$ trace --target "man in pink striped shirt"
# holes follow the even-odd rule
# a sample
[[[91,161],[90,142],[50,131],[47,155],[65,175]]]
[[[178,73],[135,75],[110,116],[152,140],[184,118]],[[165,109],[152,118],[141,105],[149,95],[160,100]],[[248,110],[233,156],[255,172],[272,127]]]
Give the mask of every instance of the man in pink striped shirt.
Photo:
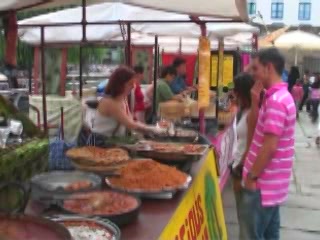
[[[287,85],[282,82],[281,76],[285,63],[284,59],[277,49],[269,48],[258,52],[254,59],[253,66],[253,74],[256,81],[261,81],[265,89],[264,97],[251,144],[245,160],[243,171],[243,189],[240,204],[240,226],[242,234],[241,239],[246,240],[276,240],[280,239],[279,233],[280,225],[280,217],[279,206],[287,200],[293,163],[294,151],[294,137],[296,118],[296,110],[294,101],[287,89]]]

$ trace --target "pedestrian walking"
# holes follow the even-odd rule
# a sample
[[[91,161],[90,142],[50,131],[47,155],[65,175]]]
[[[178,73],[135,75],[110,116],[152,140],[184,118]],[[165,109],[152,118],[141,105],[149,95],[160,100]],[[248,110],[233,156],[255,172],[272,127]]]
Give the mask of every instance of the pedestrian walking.
[[[288,89],[290,93],[293,87],[296,83],[296,81],[300,78],[300,74],[299,69],[297,66],[292,66],[289,73],[288,78]],[[281,76],[282,78],[282,74],[281,72]]]
[[[303,83],[303,81],[298,81],[293,87],[291,93],[295,103],[297,115],[297,119],[299,116],[299,107],[301,102],[303,98],[304,93],[302,85]]]
[[[316,123],[318,119],[319,115],[319,110],[320,94],[320,75],[317,75],[314,82],[311,86],[311,91],[310,89],[311,94],[310,98],[311,104],[311,114],[310,112],[311,118],[313,123]]]
[[[308,113],[310,111],[309,96],[309,90],[310,84],[309,79],[310,81],[309,76],[309,71],[306,71],[303,77],[303,87],[304,93],[303,98],[300,105],[299,110],[302,111],[305,104],[306,104],[306,109]]]
[[[296,118],[296,110],[293,98],[289,92],[286,83],[282,82],[281,75],[283,71],[285,63],[284,59],[280,53],[276,48],[270,48],[258,52],[253,62],[253,74],[255,81],[260,81],[265,89],[264,98],[260,109],[256,126],[255,126],[253,138],[244,162],[243,175],[243,187],[240,200],[239,209],[241,236],[241,240],[280,240],[280,205],[284,203],[288,196],[290,180],[292,170],[294,153],[294,138]]]

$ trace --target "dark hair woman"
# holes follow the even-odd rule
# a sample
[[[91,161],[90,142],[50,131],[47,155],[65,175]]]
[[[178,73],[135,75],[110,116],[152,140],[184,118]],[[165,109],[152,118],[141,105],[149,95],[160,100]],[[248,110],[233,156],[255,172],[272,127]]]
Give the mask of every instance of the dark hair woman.
[[[232,171],[234,191],[237,206],[238,218],[239,218],[239,207],[238,207],[240,200],[241,184],[243,164],[244,156],[247,150],[248,141],[249,135],[249,124],[248,117],[251,109],[250,108],[252,103],[251,94],[251,90],[254,85],[254,81],[251,75],[247,73],[241,73],[235,77],[234,82],[234,94],[236,98],[238,106],[240,110],[240,114],[238,115],[237,130],[237,146],[235,155],[234,162],[231,169]],[[241,220],[242,219],[238,219],[240,223]]]
[[[114,71],[110,77],[109,81],[105,89],[105,96],[99,102],[95,118],[93,122],[92,132],[97,134],[109,137],[120,136],[125,136],[127,129],[132,130],[143,131],[147,132],[150,131],[156,133],[159,131],[157,128],[145,125],[145,124],[134,121],[128,106],[127,99],[129,95],[134,87],[136,79],[135,80],[136,74],[132,69],[125,66],[121,66]]]
[[[234,80],[234,94],[236,95],[238,102],[239,105],[241,109],[249,109],[251,105],[251,88],[253,87],[254,83],[254,81],[251,75],[247,73],[242,73],[238,75],[237,75]]]

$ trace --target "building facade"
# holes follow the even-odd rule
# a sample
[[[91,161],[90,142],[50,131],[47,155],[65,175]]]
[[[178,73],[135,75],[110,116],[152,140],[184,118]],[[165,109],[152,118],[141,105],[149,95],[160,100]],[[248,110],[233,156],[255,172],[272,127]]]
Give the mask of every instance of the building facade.
[[[254,22],[261,24],[265,24],[268,26],[281,26],[285,25],[294,27],[305,26],[320,27],[320,17],[319,13],[320,7],[320,0],[248,0],[248,11],[250,16]]]

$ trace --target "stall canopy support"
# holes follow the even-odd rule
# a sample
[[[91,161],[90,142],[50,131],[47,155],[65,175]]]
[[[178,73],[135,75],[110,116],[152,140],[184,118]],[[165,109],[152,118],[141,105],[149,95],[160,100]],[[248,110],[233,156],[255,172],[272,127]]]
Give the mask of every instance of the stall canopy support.
[[[67,48],[62,48],[61,51],[61,57],[60,74],[60,96],[65,96],[66,76],[67,78],[67,55],[68,51]]]
[[[82,98],[83,94],[83,49],[82,45],[80,45],[79,50],[79,95],[80,99]]]
[[[82,29],[83,35],[82,42],[86,42],[87,38],[86,37],[86,28],[87,24],[86,13],[86,0],[82,0]]]
[[[157,112],[156,105],[156,94],[157,88],[158,70],[158,66],[159,54],[158,41],[158,37],[156,34],[155,38],[154,49],[154,65],[153,82],[153,96],[152,113],[152,121],[153,123],[156,119]]]
[[[79,51],[79,95],[80,99],[82,98],[83,94],[83,50],[82,43],[84,43],[87,41],[86,32],[86,27],[88,23],[86,17],[86,0],[82,0],[82,22],[81,20],[82,28],[82,40],[80,44]]]
[[[207,32],[206,23],[201,21],[199,18],[200,17],[190,16],[190,19],[194,22],[200,26],[201,34],[201,36],[205,37],[207,36]],[[205,134],[206,129],[205,122],[205,111],[204,109],[200,109],[199,112],[199,129],[201,134]]]
[[[47,116],[46,93],[46,82],[45,77],[46,79],[45,64],[45,31],[44,27],[41,27],[41,71],[42,89],[42,96],[43,114],[43,124],[44,132],[47,136],[48,133]]]
[[[217,80],[217,88],[216,107],[216,114],[218,120],[219,114],[219,101],[220,93],[223,87],[223,80],[224,56],[224,40],[223,38],[219,38],[218,47],[218,61]]]
[[[132,64],[131,49],[131,25],[129,22],[127,25],[127,41],[126,52],[127,50],[126,59],[126,64],[130,67]]]

